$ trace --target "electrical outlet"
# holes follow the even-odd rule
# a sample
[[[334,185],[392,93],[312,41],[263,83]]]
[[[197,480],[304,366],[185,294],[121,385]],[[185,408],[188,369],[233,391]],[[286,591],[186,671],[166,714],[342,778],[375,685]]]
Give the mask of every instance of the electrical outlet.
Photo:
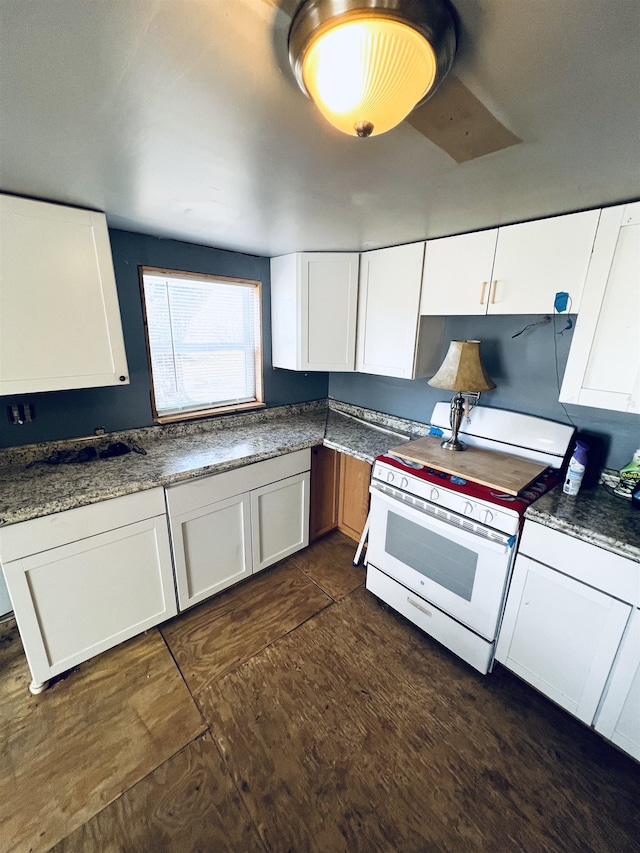
[[[22,402],[18,403],[13,403],[6,406],[7,416],[10,423],[14,425],[21,425],[33,421],[36,417],[35,408],[33,404],[26,402]]]

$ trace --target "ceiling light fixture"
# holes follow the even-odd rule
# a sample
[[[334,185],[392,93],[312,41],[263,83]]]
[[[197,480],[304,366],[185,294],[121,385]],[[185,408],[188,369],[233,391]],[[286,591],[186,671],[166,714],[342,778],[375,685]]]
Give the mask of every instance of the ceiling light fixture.
[[[432,93],[450,69],[456,51],[456,34],[454,20],[446,0],[304,0],[294,16],[289,33],[289,58],[300,87],[311,98],[328,121],[344,133],[361,137],[381,134],[393,128]]]

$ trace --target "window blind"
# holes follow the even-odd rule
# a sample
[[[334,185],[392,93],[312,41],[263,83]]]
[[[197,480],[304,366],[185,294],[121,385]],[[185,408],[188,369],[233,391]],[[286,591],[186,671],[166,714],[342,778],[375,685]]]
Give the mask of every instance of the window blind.
[[[146,311],[147,329],[156,412],[165,416],[254,401],[257,397],[257,366],[261,348],[259,283],[143,273],[143,287]]]

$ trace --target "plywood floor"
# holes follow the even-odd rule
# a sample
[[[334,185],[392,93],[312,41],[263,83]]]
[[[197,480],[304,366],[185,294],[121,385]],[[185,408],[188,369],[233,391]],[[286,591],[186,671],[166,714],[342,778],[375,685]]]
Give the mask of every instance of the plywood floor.
[[[341,851],[560,853],[640,851],[640,767],[501,668],[483,678],[396,615],[382,609],[363,587],[364,571],[351,565],[355,544],[341,534],[333,534],[294,557],[143,636],[85,664],[35,698],[27,692],[29,676],[16,631],[0,636],[0,851],[35,851],[156,853],[190,851],[337,853]]]

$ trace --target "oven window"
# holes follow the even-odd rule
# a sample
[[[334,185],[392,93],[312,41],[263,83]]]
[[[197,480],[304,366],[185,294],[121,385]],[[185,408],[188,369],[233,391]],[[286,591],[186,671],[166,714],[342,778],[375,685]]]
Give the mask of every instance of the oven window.
[[[392,557],[467,601],[471,601],[478,557],[477,552],[436,533],[389,510],[387,517],[385,551]]]

